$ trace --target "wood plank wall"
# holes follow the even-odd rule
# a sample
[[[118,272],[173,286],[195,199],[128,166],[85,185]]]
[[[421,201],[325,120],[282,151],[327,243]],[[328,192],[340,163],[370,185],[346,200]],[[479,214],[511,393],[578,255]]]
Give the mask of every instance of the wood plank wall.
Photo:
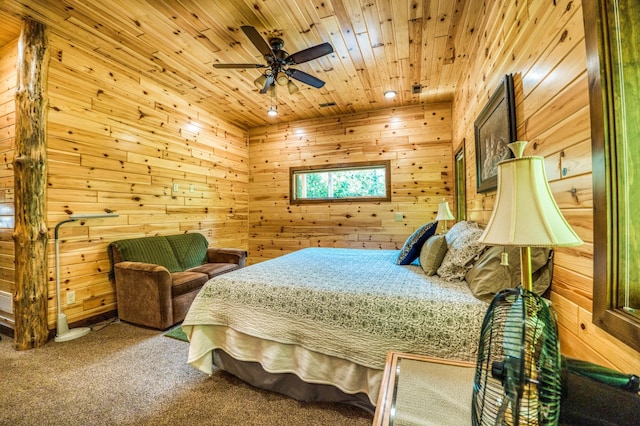
[[[108,243],[116,239],[189,232],[201,232],[213,246],[247,248],[248,186],[248,152],[246,131],[221,121],[206,111],[181,99],[178,95],[141,78],[137,73],[81,49],[54,35],[52,41],[49,90],[50,102],[48,137],[49,158],[48,219],[50,229],[70,213],[117,212],[118,218],[98,219],[64,225],[60,231],[61,273],[64,292],[75,289],[78,303],[64,308],[70,321],[115,309],[114,285],[106,278],[109,265],[106,250]],[[50,294],[55,295],[52,279]]]
[[[0,174],[0,291],[13,294],[15,281],[14,276],[15,269],[14,264],[14,246],[12,237],[14,225],[14,173],[11,165],[15,148],[15,93],[17,82],[17,38],[16,40],[0,48]],[[8,327],[13,328],[13,313],[0,310],[0,324]]]
[[[456,42],[472,44],[480,54],[467,58],[467,70],[461,78],[453,105],[453,143],[455,151],[464,145],[467,168],[467,217],[485,224],[493,208],[495,193],[476,194],[474,121],[503,76],[508,73],[514,74],[518,139],[531,141],[524,155],[544,155],[551,189],[566,218],[585,242],[581,247],[557,249],[551,298],[558,312],[562,352],[567,355],[609,366],[628,372],[640,372],[640,354],[591,324],[593,276],[593,217],[590,123],[583,16],[580,2],[564,0],[552,2],[519,2],[503,1],[486,3],[486,10],[480,7],[468,16],[475,16],[475,21],[467,22]]]
[[[409,235],[419,227],[435,218],[439,201],[444,197],[452,203],[452,164],[450,103],[398,108],[389,108],[373,112],[281,124],[251,129],[249,135],[250,183],[249,240],[250,262],[255,263],[308,247],[337,247],[383,249],[399,249]],[[289,167],[368,161],[391,160],[392,198],[390,202],[367,203],[289,204]],[[395,221],[395,214],[402,214],[402,221]]]
[[[247,248],[248,188],[248,144],[246,131],[221,121],[206,111],[181,99],[178,95],[139,77],[137,73],[86,50],[82,50],[54,34],[50,34],[51,58],[49,74],[48,155],[49,165],[47,211],[50,243],[48,248],[50,269],[49,304],[49,328],[55,328],[55,297],[54,226],[70,214],[115,212],[120,216],[116,218],[83,220],[60,227],[60,258],[63,308],[71,323],[111,311],[116,309],[114,284],[108,280],[109,262],[106,248],[110,242],[117,239],[190,232],[199,232],[206,236],[212,246]],[[0,95],[3,121],[0,128],[3,154],[7,157],[5,164],[11,163],[13,89],[4,83]],[[12,208],[11,197],[13,185],[10,166],[5,166],[6,172],[0,175],[1,207]],[[12,287],[12,263],[1,261],[0,289]],[[0,260],[10,259],[11,232],[0,233]],[[1,82],[12,80],[7,64],[12,61],[11,54],[0,56]],[[66,291],[76,291],[76,303],[66,306]],[[15,52],[16,43],[1,52]]]

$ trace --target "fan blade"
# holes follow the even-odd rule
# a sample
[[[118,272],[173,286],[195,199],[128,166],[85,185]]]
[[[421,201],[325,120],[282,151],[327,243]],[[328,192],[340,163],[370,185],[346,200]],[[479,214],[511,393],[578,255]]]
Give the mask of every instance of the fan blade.
[[[332,46],[328,43],[324,43],[300,51],[293,54],[284,59],[285,63],[292,65],[303,63],[323,56],[334,52]]]
[[[274,84],[274,79],[273,75],[267,75],[266,78],[265,84],[263,88],[260,91],[261,94],[265,94],[268,90],[270,86]]]
[[[258,50],[262,55],[266,56],[273,55],[273,52],[270,46],[253,26],[241,26],[241,28],[246,35],[252,43]]]
[[[294,69],[286,69],[286,74],[292,78],[316,88],[320,88],[324,86],[325,82],[305,72]]]
[[[214,69],[215,68],[222,69],[238,69],[259,68],[263,68],[266,66],[263,64],[253,64],[243,63],[239,63],[237,64],[213,64]]]

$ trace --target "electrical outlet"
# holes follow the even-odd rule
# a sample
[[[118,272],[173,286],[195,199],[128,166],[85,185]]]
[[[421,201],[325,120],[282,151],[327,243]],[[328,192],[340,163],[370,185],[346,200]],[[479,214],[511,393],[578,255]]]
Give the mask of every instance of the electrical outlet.
[[[76,295],[75,291],[69,291],[66,293],[67,297],[67,305],[70,305],[75,303],[76,301]]]
[[[174,183],[173,186],[173,191],[176,192],[179,190],[179,185],[178,183]]]
[[[195,188],[193,184],[191,184],[189,188],[190,192],[193,193],[195,192]]]
[[[404,218],[403,213],[395,213],[395,220],[396,222],[400,222],[403,221]]]

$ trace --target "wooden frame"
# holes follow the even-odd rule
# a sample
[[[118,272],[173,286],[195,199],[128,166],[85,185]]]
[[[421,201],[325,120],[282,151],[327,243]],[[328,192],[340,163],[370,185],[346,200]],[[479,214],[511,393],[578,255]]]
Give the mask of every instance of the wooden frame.
[[[593,323],[636,350],[640,350],[640,315],[624,306],[624,298],[621,290],[623,286],[639,285],[640,279],[635,263],[640,251],[633,233],[640,222],[627,212],[633,209],[640,187],[627,179],[627,173],[640,171],[640,151],[638,147],[640,112],[637,107],[637,100],[640,95],[640,73],[636,70],[640,59],[640,52],[634,44],[620,42],[623,33],[626,41],[640,33],[640,13],[636,7],[635,0],[617,0],[615,5],[609,0],[583,0],[587,62],[590,96],[594,206],[594,242]]]
[[[463,141],[462,145],[458,151],[454,155],[455,196],[456,203],[455,206],[455,216],[457,221],[461,221],[466,220],[466,175],[465,152],[465,142]]]
[[[360,162],[349,163],[328,164],[298,167],[291,167],[289,173],[289,195],[291,204],[310,204],[342,202],[372,202],[391,201],[391,169],[389,159],[382,161]],[[297,172],[304,171],[335,171],[343,169],[355,169],[362,168],[375,167],[380,166],[385,167],[385,197],[369,197],[365,196],[359,197],[327,198],[321,198],[305,199],[296,198],[296,188],[294,180]]]
[[[471,375],[471,379],[466,389],[461,388],[460,390],[465,397],[471,397],[471,391],[473,384],[473,375],[475,372],[476,363],[474,362],[445,359],[421,355],[390,351],[387,355],[380,391],[377,401],[373,424],[375,426],[386,426],[393,423],[396,400],[396,393],[398,388],[399,372],[399,363],[403,360],[412,360],[429,363],[442,365],[442,369],[451,368],[459,368],[468,369]],[[471,409],[471,403],[469,403],[469,409]]]
[[[491,191],[497,188],[497,166],[500,161],[513,157],[508,144],[516,140],[516,127],[513,77],[509,73],[503,79],[499,87],[494,93],[477,118],[474,123],[476,156],[476,189],[478,193]]]

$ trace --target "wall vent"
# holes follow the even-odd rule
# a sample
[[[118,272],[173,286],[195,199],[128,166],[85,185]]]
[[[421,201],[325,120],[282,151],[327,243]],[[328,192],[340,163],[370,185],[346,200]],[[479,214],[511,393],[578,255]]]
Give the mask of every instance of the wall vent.
[[[4,291],[0,291],[0,311],[3,311],[9,313],[13,313],[13,309],[12,294]]]
[[[415,84],[413,85],[412,86],[412,94],[420,94],[422,90],[422,85],[420,84]]]
[[[334,102],[326,102],[328,103],[323,103],[319,104],[319,108],[320,106],[321,108],[334,106],[337,104]]]

